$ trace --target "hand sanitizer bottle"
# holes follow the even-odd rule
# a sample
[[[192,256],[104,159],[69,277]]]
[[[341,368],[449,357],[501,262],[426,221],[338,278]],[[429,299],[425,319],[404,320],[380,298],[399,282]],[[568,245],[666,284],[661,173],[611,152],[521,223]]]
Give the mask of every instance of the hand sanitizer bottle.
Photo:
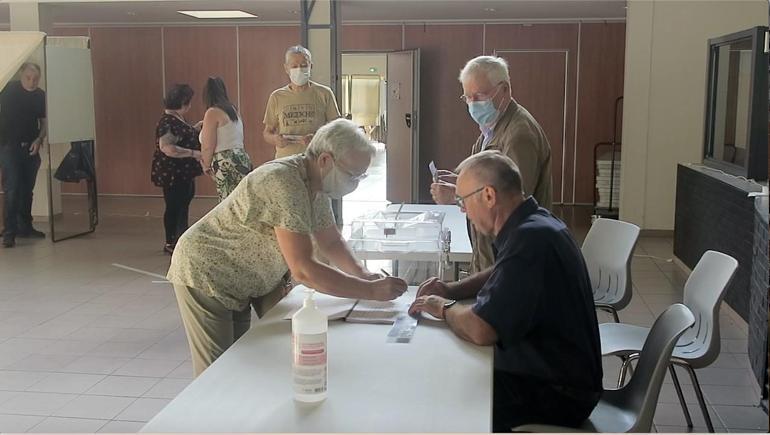
[[[314,291],[307,289],[303,307],[292,316],[293,380],[295,400],[303,402],[316,402],[324,400],[327,395],[327,340],[328,318],[317,307],[313,298]]]

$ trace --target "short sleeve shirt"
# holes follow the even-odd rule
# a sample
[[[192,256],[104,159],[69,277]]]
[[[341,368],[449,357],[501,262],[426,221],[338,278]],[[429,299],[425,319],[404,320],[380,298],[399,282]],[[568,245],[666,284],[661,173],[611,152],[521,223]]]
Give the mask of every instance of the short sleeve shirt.
[[[163,114],[156,127],[156,144],[151,171],[151,180],[157,187],[170,187],[177,184],[189,182],[202,173],[202,169],[198,161],[194,157],[177,158],[166,156],[159,148],[159,141],[161,137],[168,135],[173,137],[175,145],[179,147],[194,150],[200,150],[200,145],[197,134],[194,128],[180,119],[170,114]]]
[[[311,81],[307,89],[300,91],[294,91],[288,85],[274,91],[269,97],[264,118],[264,124],[278,126],[278,134],[299,135],[314,134],[320,127],[329,122],[340,117],[340,115],[334,95],[330,88]],[[276,158],[283,157],[303,152],[306,147],[302,144],[292,144],[284,148],[276,149]]]
[[[39,88],[32,91],[25,90],[19,81],[11,81],[0,92],[0,140],[7,143],[31,143],[40,135],[39,119],[46,118],[45,92]]]
[[[278,228],[307,235],[335,224],[329,197],[320,193],[311,198],[305,155],[296,155],[266,163],[248,174],[230,195],[184,233],[177,242],[167,277],[169,281],[201,290],[218,300],[228,309],[241,310],[247,308],[250,298],[262,296],[277,288],[288,271],[288,267],[280,250],[274,230]]]
[[[509,218],[495,239],[496,260],[492,274],[479,293],[473,311],[494,329],[498,337],[495,349],[495,369],[549,384],[590,392],[602,391],[601,348],[590,280],[581,252],[565,225],[547,210],[539,206],[534,198],[529,197]]]

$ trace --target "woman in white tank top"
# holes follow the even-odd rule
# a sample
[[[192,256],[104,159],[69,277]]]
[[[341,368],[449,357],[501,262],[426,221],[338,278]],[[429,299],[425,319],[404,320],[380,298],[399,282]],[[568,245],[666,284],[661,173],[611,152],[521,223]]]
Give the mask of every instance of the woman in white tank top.
[[[200,134],[201,150],[201,162],[205,172],[213,178],[215,182],[220,202],[226,198],[235,188],[244,176],[248,174],[253,168],[249,157],[244,148],[244,137],[242,120],[235,106],[229,101],[223,80],[219,77],[210,77],[204,86],[203,97],[207,109],[203,121],[203,126]]]

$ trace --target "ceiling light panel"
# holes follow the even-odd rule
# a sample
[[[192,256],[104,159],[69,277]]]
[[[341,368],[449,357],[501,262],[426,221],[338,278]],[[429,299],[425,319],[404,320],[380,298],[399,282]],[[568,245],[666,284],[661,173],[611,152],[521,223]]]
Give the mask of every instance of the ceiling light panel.
[[[248,12],[237,10],[201,10],[199,11],[183,10],[178,11],[178,13],[201,19],[223,19],[246,18],[257,18],[259,17]]]

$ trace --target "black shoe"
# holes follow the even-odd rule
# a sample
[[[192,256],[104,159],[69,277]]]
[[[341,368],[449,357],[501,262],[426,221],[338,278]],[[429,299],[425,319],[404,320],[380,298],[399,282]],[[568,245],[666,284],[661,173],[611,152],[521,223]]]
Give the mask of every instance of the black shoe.
[[[37,230],[33,228],[28,229],[30,230],[26,230],[18,233],[17,236],[21,238],[45,238],[45,233]]]
[[[15,239],[13,238],[3,238],[3,240],[2,244],[3,248],[11,248],[15,246]]]
[[[163,251],[168,254],[171,255],[173,255],[174,250],[175,246],[174,244],[166,243],[164,246]]]

